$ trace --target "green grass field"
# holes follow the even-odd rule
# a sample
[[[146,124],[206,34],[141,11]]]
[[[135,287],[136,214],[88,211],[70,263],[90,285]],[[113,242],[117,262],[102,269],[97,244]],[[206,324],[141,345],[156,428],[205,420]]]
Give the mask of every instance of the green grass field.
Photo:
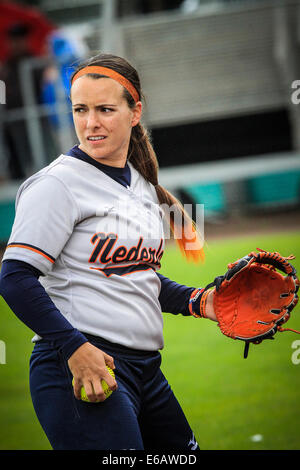
[[[191,424],[201,448],[205,450],[300,450],[300,365],[292,363],[293,342],[300,339],[300,335],[289,332],[278,333],[273,341],[265,341],[261,344],[250,346],[248,359],[243,358],[244,343],[226,338],[220,333],[216,324],[208,320],[164,314],[165,326],[165,347],[162,353],[163,359],[162,367]],[[32,346],[31,341],[32,333],[14,316],[0,297],[0,339],[6,343],[6,364],[0,364],[0,450],[51,449],[35,416],[30,399],[28,381],[28,363]],[[225,272],[228,263],[259,247],[270,251],[276,250],[287,256],[292,253],[297,257],[294,264],[300,273],[300,231],[287,234],[257,235],[253,246],[253,237],[210,242],[206,249],[206,261],[204,265],[198,266],[187,264],[173,247],[166,249],[161,273],[185,285],[204,286],[216,276]],[[300,308],[299,303],[286,326],[300,330]],[[262,436],[257,442],[252,438],[258,435]]]

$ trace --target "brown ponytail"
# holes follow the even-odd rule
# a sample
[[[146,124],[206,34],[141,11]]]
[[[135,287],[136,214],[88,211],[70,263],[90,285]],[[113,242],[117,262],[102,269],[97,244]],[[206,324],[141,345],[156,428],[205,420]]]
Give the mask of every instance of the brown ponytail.
[[[195,224],[178,199],[158,183],[158,171],[159,167],[157,157],[152,145],[148,132],[142,124],[138,123],[132,130],[127,159],[142,176],[155,187],[158,200],[161,206],[165,205],[173,210],[168,211],[168,221],[175,240],[181,251],[188,261],[198,262],[204,260],[204,253],[202,239]],[[74,73],[72,78],[83,68],[89,66],[98,66],[110,68],[124,77],[131,83],[137,92],[141,100],[143,98],[139,77],[136,70],[123,58],[110,54],[99,54],[80,65]],[[124,94],[130,108],[134,108],[135,104],[133,97],[125,87]],[[95,78],[99,78],[101,75],[90,74]]]
[[[159,203],[163,206],[165,204],[173,210],[168,212],[167,215],[169,219],[168,221],[176,242],[181,251],[189,261],[197,262],[204,260],[204,252],[200,235],[195,224],[178,199],[171,193],[158,183],[158,169],[159,167],[156,154],[151,143],[150,137],[146,129],[140,123],[133,128],[131,138],[129,149],[128,158],[138,172],[148,181],[152,184],[155,188]],[[189,248],[191,243],[192,249]]]

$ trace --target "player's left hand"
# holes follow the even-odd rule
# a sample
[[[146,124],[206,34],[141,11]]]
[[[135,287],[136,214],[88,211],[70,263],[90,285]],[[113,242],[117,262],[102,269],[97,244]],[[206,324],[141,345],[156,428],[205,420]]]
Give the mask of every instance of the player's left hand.
[[[214,305],[213,300],[214,302],[214,298],[215,288],[208,293],[208,294],[205,307],[205,317],[213,321],[218,321],[214,309]]]
[[[219,276],[204,289],[203,298],[210,288],[214,287],[212,294],[206,295],[208,306],[207,312],[213,312],[221,332],[228,337],[245,341],[244,357],[247,357],[249,345],[251,343],[259,344],[265,339],[272,339],[277,331],[285,331],[290,329],[280,327],[283,323],[287,322],[291,313],[298,301],[299,280],[296,275],[296,270],[289,261],[295,258],[292,254],[286,258],[277,252],[267,252],[258,248],[258,252],[251,252],[246,256],[228,265],[228,270],[224,276]],[[299,334],[299,331],[291,330]]]

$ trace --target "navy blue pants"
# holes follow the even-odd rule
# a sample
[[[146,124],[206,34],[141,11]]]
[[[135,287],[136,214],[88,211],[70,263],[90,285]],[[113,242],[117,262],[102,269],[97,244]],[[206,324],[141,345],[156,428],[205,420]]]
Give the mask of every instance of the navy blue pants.
[[[159,352],[136,351],[89,336],[89,341],[113,357],[116,367],[115,372],[118,388],[104,402],[88,403],[76,399],[73,393],[72,376],[67,363],[61,353],[52,347],[51,343],[42,340],[35,344],[30,361],[30,390],[35,411],[41,425],[53,449],[58,450],[127,450],[127,449],[164,451],[168,450],[197,451],[199,447],[181,408],[160,368],[161,356]]]

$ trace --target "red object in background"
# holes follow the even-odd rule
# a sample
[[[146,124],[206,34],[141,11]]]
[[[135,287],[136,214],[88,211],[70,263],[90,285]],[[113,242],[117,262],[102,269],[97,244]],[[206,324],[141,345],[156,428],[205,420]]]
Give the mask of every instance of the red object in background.
[[[9,56],[10,51],[9,48],[9,43],[7,33],[10,28],[16,24],[21,23],[29,27],[30,31],[28,38],[30,50],[34,56],[40,56],[47,52],[46,47],[46,41],[49,34],[57,28],[40,12],[34,8],[7,1],[0,1],[0,62],[4,62]]]

